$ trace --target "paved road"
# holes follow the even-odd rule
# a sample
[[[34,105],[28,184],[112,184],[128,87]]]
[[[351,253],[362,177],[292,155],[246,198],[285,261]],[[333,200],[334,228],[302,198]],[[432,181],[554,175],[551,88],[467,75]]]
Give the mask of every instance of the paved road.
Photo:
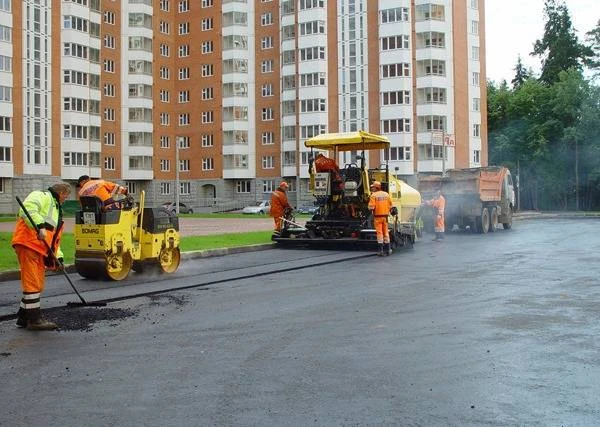
[[[35,334],[15,328],[12,322],[0,322],[0,425],[102,426],[106,425],[183,426],[362,426],[379,425],[450,426],[515,425],[540,426],[592,426],[600,424],[600,364],[598,360],[600,239],[597,219],[557,219],[518,222],[512,230],[486,235],[451,234],[444,242],[419,241],[415,248],[383,258],[352,252],[277,249],[189,261],[162,285],[189,285],[189,289],[109,304],[106,309],[73,309],[72,318],[82,318],[106,310],[116,315],[110,321],[91,322],[89,329]],[[160,277],[120,284],[123,292],[146,286],[161,286]],[[47,287],[60,286],[57,277]],[[2,305],[8,304],[8,295],[2,295]],[[109,288],[93,292],[116,292]]]

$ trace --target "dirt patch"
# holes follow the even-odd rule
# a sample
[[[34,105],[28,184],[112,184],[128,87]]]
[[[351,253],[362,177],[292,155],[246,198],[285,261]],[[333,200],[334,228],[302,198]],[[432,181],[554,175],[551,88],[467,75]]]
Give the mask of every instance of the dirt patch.
[[[43,317],[48,320],[57,323],[60,331],[92,331],[94,323],[101,321],[106,321],[110,322],[109,326],[115,327],[123,320],[137,315],[139,310],[112,308],[76,307],[78,308],[66,307],[57,307],[43,310]]]

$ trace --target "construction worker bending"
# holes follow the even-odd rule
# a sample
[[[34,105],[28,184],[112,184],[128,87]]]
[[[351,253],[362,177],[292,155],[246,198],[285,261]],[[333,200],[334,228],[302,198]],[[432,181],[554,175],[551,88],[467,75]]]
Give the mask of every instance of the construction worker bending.
[[[282,181],[279,185],[277,189],[272,192],[271,199],[270,215],[274,218],[274,233],[280,233],[283,221],[282,221],[281,217],[283,217],[287,209],[291,209],[287,196],[286,192],[289,187],[286,181]]]
[[[82,175],[78,180],[77,186],[79,197],[86,196],[94,196],[99,198],[102,202],[102,207],[103,211],[108,211],[122,208],[122,202],[119,198],[119,196],[126,196],[128,193],[127,188],[106,180],[98,179],[90,179],[90,177],[86,175]]]
[[[371,193],[368,205],[368,207],[372,212],[374,220],[374,226],[376,231],[378,246],[379,247],[377,255],[382,256],[391,254],[390,241],[388,225],[388,217],[392,207],[392,203],[390,195],[381,189],[381,184],[379,181],[375,181],[370,185]]]
[[[341,178],[339,167],[334,159],[326,157],[320,152],[315,159],[315,170],[317,173],[322,172],[329,172],[331,175],[331,179],[334,181],[336,189],[343,189],[342,184],[342,176]]]
[[[424,203],[426,206],[430,206],[436,210],[434,220],[434,229],[436,236],[433,240],[438,241],[443,240],[445,231],[445,221],[444,217],[445,205],[445,199],[442,194],[442,193],[439,189],[434,198]]]
[[[52,330],[57,328],[56,324],[41,318],[40,299],[45,283],[45,270],[57,270],[63,267],[63,256],[60,246],[60,242],[63,229],[63,222],[62,205],[71,192],[71,186],[67,183],[59,183],[52,186],[45,191],[33,191],[23,200],[23,205],[35,224],[30,222],[25,212],[20,208],[11,244],[16,253],[20,268],[20,276],[22,291],[22,296],[17,316],[17,326],[26,328],[30,330]],[[48,249],[52,248],[52,254]]]

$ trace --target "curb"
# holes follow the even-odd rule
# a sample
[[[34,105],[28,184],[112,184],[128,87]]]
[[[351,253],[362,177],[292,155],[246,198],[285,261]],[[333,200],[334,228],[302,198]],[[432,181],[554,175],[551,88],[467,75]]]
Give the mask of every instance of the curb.
[[[277,244],[273,243],[267,243],[265,244],[260,244],[237,247],[212,249],[184,252],[180,255],[182,260],[189,259],[198,259],[229,255],[232,254],[250,252],[271,249]],[[20,270],[10,271],[0,272],[0,282],[5,281],[20,280]],[[72,274],[77,274],[74,265],[70,264],[65,267],[67,273]],[[60,272],[48,272],[47,277],[63,274]]]

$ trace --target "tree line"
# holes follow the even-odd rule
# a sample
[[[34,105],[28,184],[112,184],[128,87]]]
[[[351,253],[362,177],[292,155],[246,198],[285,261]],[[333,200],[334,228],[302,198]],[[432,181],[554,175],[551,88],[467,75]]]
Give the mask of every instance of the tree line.
[[[511,83],[487,81],[489,163],[508,166],[518,178],[519,210],[600,210],[600,87],[596,84],[600,73],[600,19],[594,29],[586,33],[585,40],[581,42],[575,33],[567,6],[561,1],[545,0],[545,24],[543,37],[535,42],[531,55],[541,59],[541,74],[537,76],[522,64],[521,58],[517,58],[514,77]]]

